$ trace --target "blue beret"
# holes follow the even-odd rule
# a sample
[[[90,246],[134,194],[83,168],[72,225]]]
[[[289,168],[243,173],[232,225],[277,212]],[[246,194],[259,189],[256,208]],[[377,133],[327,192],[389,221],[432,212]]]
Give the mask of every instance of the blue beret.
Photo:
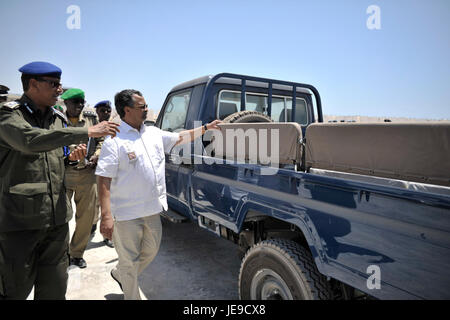
[[[111,107],[111,102],[108,100],[104,100],[99,102],[93,107],[95,108],[105,105],[109,107]]]
[[[34,75],[38,76],[39,75],[50,75],[50,74],[55,76],[60,77],[62,72],[60,68],[50,63],[46,62],[45,62],[35,61],[37,62],[32,62],[25,65],[20,68],[19,71],[24,74]]]

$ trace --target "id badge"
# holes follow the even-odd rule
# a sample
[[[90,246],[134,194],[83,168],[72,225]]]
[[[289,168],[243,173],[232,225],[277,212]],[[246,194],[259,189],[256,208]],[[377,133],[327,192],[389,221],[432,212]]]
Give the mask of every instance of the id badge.
[[[135,152],[130,152],[128,153],[127,153],[130,164],[131,163],[135,162],[137,158]]]
[[[125,146],[127,154],[129,161],[129,163],[133,163],[136,162],[137,158],[136,154],[132,147],[131,143],[127,142]]]

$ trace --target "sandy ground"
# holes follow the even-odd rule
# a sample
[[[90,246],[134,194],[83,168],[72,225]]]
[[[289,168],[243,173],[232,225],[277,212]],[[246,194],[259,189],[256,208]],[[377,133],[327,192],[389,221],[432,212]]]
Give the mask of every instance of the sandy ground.
[[[238,278],[240,263],[237,247],[232,243],[218,237],[210,232],[200,228],[194,223],[188,223],[174,224],[162,218],[163,232],[161,246],[157,256],[139,277],[142,300],[238,300]],[[71,300],[123,300],[123,294],[118,285],[110,276],[110,271],[118,262],[115,249],[105,246],[101,235],[98,229],[87,247],[84,256],[88,266],[83,270],[75,266],[70,266],[68,270],[69,278],[66,299]],[[73,218],[69,224],[72,235],[75,224]],[[34,298],[32,292],[28,299]]]

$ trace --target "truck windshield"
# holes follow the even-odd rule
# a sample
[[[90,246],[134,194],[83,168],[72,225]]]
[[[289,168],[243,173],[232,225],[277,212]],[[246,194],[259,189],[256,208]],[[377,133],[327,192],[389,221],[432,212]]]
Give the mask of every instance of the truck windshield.
[[[296,106],[295,119],[291,118],[292,110],[292,97],[286,96],[272,95],[272,104],[271,117],[273,121],[280,122],[296,122],[302,125],[308,125],[308,119],[306,100],[302,98],[296,98]],[[241,110],[241,91],[221,90],[219,96],[217,115],[219,119],[223,119],[231,114]],[[268,95],[265,94],[246,92],[246,106],[245,110],[256,111],[268,115]]]

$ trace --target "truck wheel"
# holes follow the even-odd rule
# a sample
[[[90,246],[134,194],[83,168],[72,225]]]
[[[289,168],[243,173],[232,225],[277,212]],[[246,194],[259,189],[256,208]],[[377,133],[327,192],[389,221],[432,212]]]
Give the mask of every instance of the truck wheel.
[[[272,239],[260,242],[249,249],[242,262],[240,270],[239,281],[239,289],[240,299],[247,300],[322,300],[332,299],[330,286],[325,277],[319,273],[311,255],[307,250],[295,242],[289,240],[279,239]]]
[[[223,119],[223,123],[245,123],[264,122],[272,122],[271,118],[259,112],[255,111],[241,111],[232,114]]]

